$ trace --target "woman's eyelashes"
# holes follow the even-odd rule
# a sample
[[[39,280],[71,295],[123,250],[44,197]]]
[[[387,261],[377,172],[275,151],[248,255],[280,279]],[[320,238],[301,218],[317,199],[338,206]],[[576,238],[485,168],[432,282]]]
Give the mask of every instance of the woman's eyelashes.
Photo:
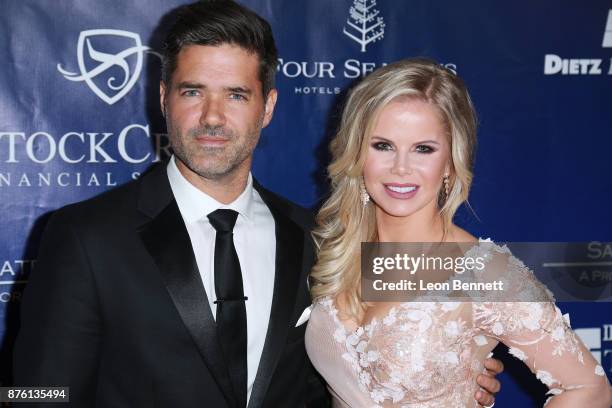
[[[390,143],[384,142],[379,141],[377,142],[372,143],[372,147],[376,150],[383,151],[388,151],[393,149],[393,148]]]
[[[416,145],[415,149],[418,153],[429,154],[435,152],[436,150],[434,147],[427,145],[420,144],[422,145]]]
[[[432,146],[424,144],[419,144],[414,147],[413,151],[422,154],[431,154],[437,150]],[[389,151],[394,149],[393,145],[387,142],[378,141],[373,143],[372,142],[372,146],[375,150],[382,151]]]

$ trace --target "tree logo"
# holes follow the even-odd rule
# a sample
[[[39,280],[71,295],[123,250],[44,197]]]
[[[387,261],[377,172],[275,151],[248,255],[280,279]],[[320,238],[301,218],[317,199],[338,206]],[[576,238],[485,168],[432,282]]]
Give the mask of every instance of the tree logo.
[[[356,42],[361,45],[361,52],[365,52],[368,45],[384,38],[384,32],[385,24],[383,18],[378,16],[381,13],[373,7],[377,6],[376,0],[354,0],[353,5],[349,11],[350,16],[342,32]]]
[[[161,55],[152,51],[147,46],[143,46],[139,35],[128,31],[108,29],[83,30],[80,34],[77,45],[77,56],[79,73],[71,72],[63,68],[58,63],[57,68],[64,77],[71,81],[84,81],[97,96],[109,105],[114,104],[130,91],[140,76],[143,65],[143,54],[148,53],[156,55],[161,59]],[[111,45],[109,41],[117,42],[120,51],[115,53],[101,52],[92,45],[93,38],[102,38],[106,45]],[[94,78],[107,72],[110,72],[106,81],[95,82]],[[135,58],[133,66],[129,65],[129,57]],[[122,75],[121,82],[115,75],[118,73]]]

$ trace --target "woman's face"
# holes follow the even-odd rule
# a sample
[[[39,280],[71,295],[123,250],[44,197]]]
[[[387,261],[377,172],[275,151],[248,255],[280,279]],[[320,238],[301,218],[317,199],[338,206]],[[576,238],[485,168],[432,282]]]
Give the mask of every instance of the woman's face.
[[[438,212],[437,198],[440,190],[443,186],[443,176],[449,172],[450,150],[445,128],[436,107],[426,102],[414,99],[404,99],[391,102],[381,111],[369,142],[363,175],[366,189],[375,205],[386,214],[397,217],[406,217],[416,214],[432,216]]]

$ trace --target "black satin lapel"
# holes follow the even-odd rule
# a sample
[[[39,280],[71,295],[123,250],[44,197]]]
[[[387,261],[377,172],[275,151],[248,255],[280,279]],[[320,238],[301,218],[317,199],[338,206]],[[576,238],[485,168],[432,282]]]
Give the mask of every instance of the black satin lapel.
[[[249,402],[248,407],[259,407],[263,404],[264,398],[284,347],[291,322],[299,281],[301,275],[304,239],[303,230],[275,208],[269,207],[275,219],[276,246],[275,276],[273,298],[269,323],[264,347]]]
[[[228,406],[236,406],[228,371],[227,367],[222,357],[221,349],[217,339],[215,323],[199,273],[188,234],[175,200],[172,200],[157,216],[139,230],[142,241],[157,265],[176,308],[199,350],[208,368],[228,402]]]

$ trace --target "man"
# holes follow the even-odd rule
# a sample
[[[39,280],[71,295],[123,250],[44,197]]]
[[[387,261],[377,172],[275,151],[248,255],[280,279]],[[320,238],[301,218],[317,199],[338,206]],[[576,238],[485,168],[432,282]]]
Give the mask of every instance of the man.
[[[70,386],[70,401],[76,406],[153,407],[288,407],[325,405],[324,392],[305,355],[303,311],[311,304],[306,280],[314,259],[312,243],[307,233],[312,221],[309,213],[261,187],[250,175],[252,155],[262,129],[271,121],[277,96],[273,83],[278,58],[269,24],[251,11],[226,0],[194,4],[184,8],[167,37],[160,98],[174,155],[167,165],[158,165],[139,180],[98,197],[57,211],[49,222],[41,245],[38,267],[28,283],[22,306],[22,324],[15,351],[15,377],[18,385]]]

